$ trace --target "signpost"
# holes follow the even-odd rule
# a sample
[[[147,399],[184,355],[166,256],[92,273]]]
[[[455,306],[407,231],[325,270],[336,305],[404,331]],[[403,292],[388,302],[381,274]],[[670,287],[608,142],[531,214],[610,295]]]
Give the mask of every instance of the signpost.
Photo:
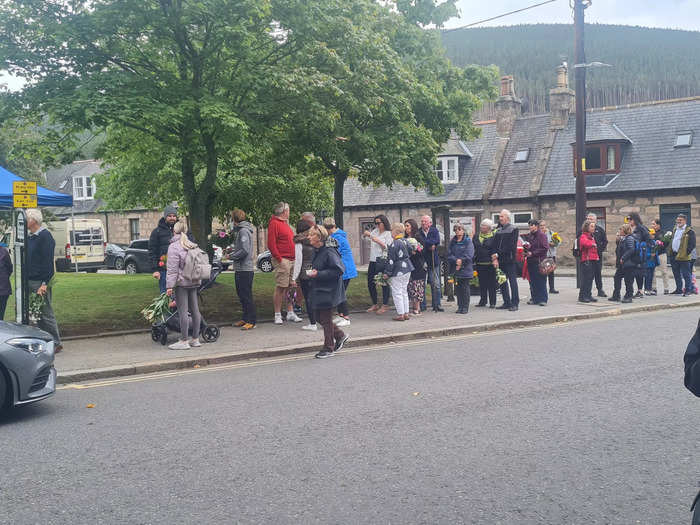
[[[13,204],[14,208],[35,208],[38,206],[37,195],[37,182],[21,181],[13,181]]]
[[[38,186],[36,182],[28,181],[13,181],[13,206],[15,210],[15,236],[14,259],[16,322],[28,325],[28,286],[25,269],[26,257],[26,242],[27,236],[26,219],[24,208],[38,208],[38,201],[37,196]]]

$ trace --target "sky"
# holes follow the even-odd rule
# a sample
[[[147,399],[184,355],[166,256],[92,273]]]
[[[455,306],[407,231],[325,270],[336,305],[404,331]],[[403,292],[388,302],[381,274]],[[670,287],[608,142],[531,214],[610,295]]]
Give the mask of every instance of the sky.
[[[700,31],[700,0],[592,0],[592,4],[585,12],[586,22],[610,24],[632,25]],[[444,26],[451,29],[496,16],[542,2],[544,0],[459,0],[457,4],[461,14],[460,18],[451,20]],[[573,16],[568,0],[557,0],[551,3],[483,24],[476,27],[540,23],[573,23]]]
[[[592,0],[592,5],[585,11],[586,22],[593,23],[632,25],[700,31],[700,0]],[[445,28],[455,28],[539,3],[544,0],[459,0],[457,4],[461,13],[460,17],[451,20],[445,24]],[[478,27],[539,23],[572,23],[573,17],[569,4],[570,0],[555,0],[554,2],[479,25]],[[5,83],[11,89],[20,89],[23,81],[0,73],[0,83]]]

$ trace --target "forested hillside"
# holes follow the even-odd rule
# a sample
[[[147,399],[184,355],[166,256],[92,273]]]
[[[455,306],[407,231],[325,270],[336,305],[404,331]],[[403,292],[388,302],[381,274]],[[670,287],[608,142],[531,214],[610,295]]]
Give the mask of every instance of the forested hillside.
[[[700,95],[700,32],[659,29],[626,26],[593,24],[585,26],[586,62],[598,61],[610,64],[614,67],[589,69],[587,76],[587,105],[595,107]],[[542,113],[548,110],[547,92],[555,83],[555,67],[565,59],[570,65],[570,83],[573,88],[573,26],[560,24],[541,24],[502,27],[465,29],[443,33],[443,40],[449,56],[458,65],[477,64],[498,66],[502,74],[514,74],[516,94],[523,99],[527,113]],[[482,116],[487,118],[492,107],[488,106]]]

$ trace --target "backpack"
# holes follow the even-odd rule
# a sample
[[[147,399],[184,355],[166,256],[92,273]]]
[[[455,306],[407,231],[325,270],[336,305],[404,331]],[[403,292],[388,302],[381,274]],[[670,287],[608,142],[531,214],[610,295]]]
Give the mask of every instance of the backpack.
[[[209,279],[211,275],[211,269],[212,267],[209,260],[208,254],[198,247],[197,247],[187,250],[184,267],[182,271],[182,276],[186,279],[194,283]]]
[[[635,238],[635,249],[632,256],[632,260],[635,264],[639,265],[643,263],[646,263],[649,256],[650,247],[646,241],[641,240],[641,241]]]

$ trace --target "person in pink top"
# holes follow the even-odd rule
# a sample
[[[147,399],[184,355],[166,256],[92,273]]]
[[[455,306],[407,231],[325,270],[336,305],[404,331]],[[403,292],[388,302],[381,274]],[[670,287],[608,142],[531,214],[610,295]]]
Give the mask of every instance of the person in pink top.
[[[596,265],[599,258],[598,249],[594,235],[596,224],[594,221],[586,220],[583,225],[581,235],[579,239],[579,246],[581,253],[581,266],[583,275],[578,298],[579,301],[584,303],[597,302],[597,299],[592,297],[592,286],[595,274]]]

